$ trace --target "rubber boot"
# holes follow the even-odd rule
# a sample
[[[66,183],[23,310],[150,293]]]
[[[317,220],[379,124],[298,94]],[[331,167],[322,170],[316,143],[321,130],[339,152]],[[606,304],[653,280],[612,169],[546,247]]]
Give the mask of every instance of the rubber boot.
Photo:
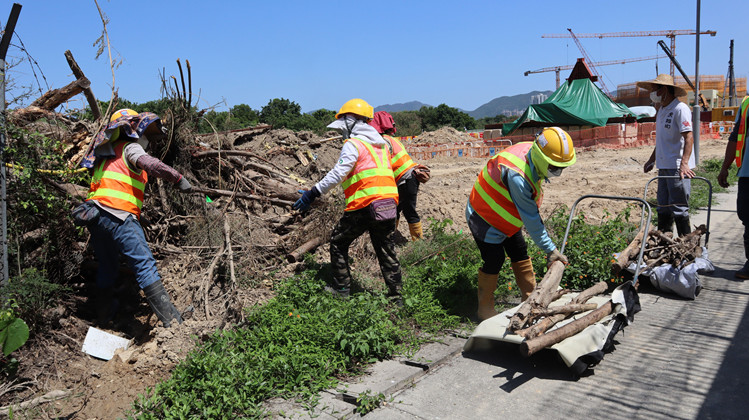
[[[143,288],[147,300],[154,312],[162,323],[164,327],[169,328],[173,319],[174,320],[181,324],[183,320],[179,312],[172,303],[161,281],[159,280]]]
[[[413,223],[409,223],[409,229],[411,236],[412,241],[423,239],[422,223],[419,221],[420,222]]]
[[[673,225],[674,219],[672,213],[658,213],[658,230],[664,233],[673,232]]]
[[[480,321],[490,318],[498,314],[495,309],[494,291],[496,290],[498,278],[498,274],[486,274],[479,269],[478,276],[478,307],[477,316]]]
[[[512,268],[515,276],[516,282],[521,292],[521,301],[525,301],[535,289],[536,285],[536,279],[531,259],[529,258],[525,260],[511,263]]]
[[[689,216],[683,216],[681,217],[676,217],[674,218],[678,235],[679,237],[684,236],[691,233],[691,225]]]

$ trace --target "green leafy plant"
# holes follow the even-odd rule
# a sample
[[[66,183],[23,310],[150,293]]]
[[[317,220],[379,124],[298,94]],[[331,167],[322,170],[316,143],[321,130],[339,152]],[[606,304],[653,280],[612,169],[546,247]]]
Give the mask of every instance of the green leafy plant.
[[[386,397],[383,393],[379,393],[375,395],[373,395],[371,390],[367,390],[359,394],[356,401],[357,406],[356,407],[355,412],[363,416],[376,409],[380,407],[385,401]]]
[[[0,349],[2,349],[2,357],[0,357],[0,372],[5,376],[13,376],[18,368],[18,361],[14,358],[8,359],[8,356],[23,345],[29,339],[29,328],[25,322],[17,316],[17,312],[18,306],[14,300],[11,299],[5,302],[4,308],[0,312]]]
[[[34,268],[29,268],[24,270],[21,274],[11,279],[8,285],[5,286],[0,293],[11,298],[14,302],[18,302],[16,310],[20,317],[26,320],[32,327],[39,324],[43,321],[44,310],[52,307],[58,303],[63,293],[69,292],[69,288],[62,285],[50,282],[47,278],[45,271],[41,271]]]

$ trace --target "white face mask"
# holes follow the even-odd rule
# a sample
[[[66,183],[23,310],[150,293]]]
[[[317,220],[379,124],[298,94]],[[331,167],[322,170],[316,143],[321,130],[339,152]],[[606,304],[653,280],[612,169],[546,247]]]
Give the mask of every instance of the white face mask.
[[[345,116],[340,118],[328,125],[327,128],[329,128],[338,131],[345,139],[350,138],[352,132],[354,127],[358,121],[354,116],[350,115]]]
[[[547,175],[549,178],[552,177],[557,177],[561,175],[563,168],[559,167],[551,168],[550,166],[547,171]]]
[[[650,97],[651,101],[655,104],[659,104],[661,102],[661,98],[660,97],[655,90],[654,92],[650,92]]]
[[[149,141],[145,135],[144,136],[140,136],[137,142],[144,150],[146,150],[149,144]]]

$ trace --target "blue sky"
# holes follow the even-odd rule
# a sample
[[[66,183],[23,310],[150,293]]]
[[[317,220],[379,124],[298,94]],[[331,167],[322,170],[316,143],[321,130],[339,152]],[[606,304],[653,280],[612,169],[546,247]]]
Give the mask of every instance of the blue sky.
[[[573,63],[581,55],[572,38],[546,39],[541,35],[565,33],[567,27],[578,33],[591,33],[696,29],[696,1],[505,1],[385,1],[369,2],[295,1],[196,1],[188,0],[114,1],[98,0],[109,20],[108,29],[114,56],[123,63],[115,70],[115,84],[120,96],[139,103],[161,97],[159,71],[178,76],[177,59],[191,61],[194,98],[200,96],[199,108],[217,107],[218,111],[243,102],[258,110],[274,98],[287,98],[301,105],[305,113],[319,108],[336,109],[347,100],[359,96],[375,106],[416,100],[436,106],[442,103],[469,111],[497,97],[555,88],[555,72],[523,76],[524,71]],[[94,43],[103,30],[94,0],[18,1],[22,7],[7,61],[31,55],[43,74],[42,89],[62,87],[74,79],[63,54],[69,48],[101,101],[110,99],[113,79],[106,53],[96,60]],[[727,75],[730,39],[735,39],[734,70],[736,77],[749,76],[749,1],[702,1],[700,30],[717,30],[717,36],[701,36],[699,74]],[[660,37],[585,39],[580,40],[594,62],[663,54],[656,44]],[[599,67],[608,88],[656,77],[656,61]],[[695,36],[676,37],[677,58],[687,73],[695,74]],[[35,83],[30,65],[26,62],[10,71],[8,76],[22,83]],[[5,27],[13,1],[0,1],[0,21]],[[669,73],[667,58],[657,62],[659,73]],[[82,95],[71,107],[85,107]],[[21,52],[19,36],[27,52]]]

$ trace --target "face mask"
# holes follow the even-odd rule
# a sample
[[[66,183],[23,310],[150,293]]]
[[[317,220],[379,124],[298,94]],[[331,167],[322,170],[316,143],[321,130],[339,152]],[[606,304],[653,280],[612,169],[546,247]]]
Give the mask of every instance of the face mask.
[[[340,118],[335,121],[326,127],[337,131],[345,138],[350,138],[351,134],[353,131],[354,127],[359,120],[354,117],[350,115],[345,116]]]
[[[141,136],[137,141],[138,144],[145,150],[146,150],[149,144],[149,141],[146,136]]]
[[[655,91],[650,93],[650,97],[651,101],[655,104],[659,104],[661,101],[661,99],[659,95]]]
[[[563,168],[559,167],[553,167],[555,168],[549,167],[547,171],[547,176],[550,177],[557,177],[561,175]]]

